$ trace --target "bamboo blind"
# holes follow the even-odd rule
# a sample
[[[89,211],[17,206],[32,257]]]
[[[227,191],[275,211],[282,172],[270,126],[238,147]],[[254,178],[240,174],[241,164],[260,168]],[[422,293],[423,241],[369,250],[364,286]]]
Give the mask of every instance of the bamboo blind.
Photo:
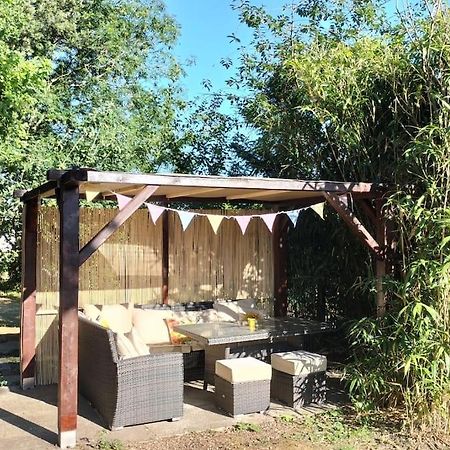
[[[187,230],[183,231],[177,213],[169,212],[169,303],[209,300],[221,298],[273,298],[272,238],[263,220],[252,219],[243,237],[236,221],[224,219],[216,236],[206,217],[195,217]],[[161,302],[162,268],[161,261],[162,239],[162,219],[155,226],[149,218],[147,210],[140,209],[93,254],[80,269],[80,304],[111,304],[131,302],[138,304],[152,304]],[[59,279],[59,213],[56,207],[42,207],[39,212],[38,229],[36,346],[36,366],[37,384],[49,384],[57,382],[58,341],[57,336],[57,318]],[[114,217],[118,209],[80,208],[80,246],[84,244],[107,223]]]

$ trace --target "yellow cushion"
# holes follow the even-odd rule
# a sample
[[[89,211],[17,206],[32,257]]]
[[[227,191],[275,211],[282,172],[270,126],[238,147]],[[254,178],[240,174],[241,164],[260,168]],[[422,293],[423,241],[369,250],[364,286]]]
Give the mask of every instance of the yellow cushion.
[[[131,331],[132,325],[132,308],[127,307],[119,304],[113,305],[103,305],[101,311],[100,315],[98,319],[99,323],[107,323],[109,328],[114,332],[127,333]]]
[[[148,347],[143,340],[138,331],[135,327],[132,327],[132,328],[131,332],[126,335],[130,340],[139,355],[147,355],[150,353]]]
[[[272,369],[270,365],[263,362],[252,357],[246,357],[244,358],[237,358],[233,359],[217,360],[215,366],[215,374],[231,383],[255,381],[270,380],[272,373]]]
[[[322,372],[326,371],[327,365],[327,360],[325,356],[304,351],[291,351],[293,352],[275,353],[271,355],[271,364],[273,368],[279,371],[290,375],[305,376],[311,373]]]
[[[139,309],[135,308],[133,312],[133,325],[141,337],[144,343],[148,345],[153,344],[157,344],[170,343],[170,335],[161,311]]]
[[[117,349],[119,356],[125,359],[125,358],[129,358],[139,356],[139,355],[131,341],[124,334],[120,332],[119,331],[116,335]]]

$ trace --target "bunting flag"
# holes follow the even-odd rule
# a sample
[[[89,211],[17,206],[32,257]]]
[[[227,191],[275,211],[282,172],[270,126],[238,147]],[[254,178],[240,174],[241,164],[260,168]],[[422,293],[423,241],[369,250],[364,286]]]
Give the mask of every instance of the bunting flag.
[[[241,216],[234,216],[234,218],[237,222],[241,230],[243,236],[245,233],[247,228],[252,217],[253,216],[243,215]]]
[[[320,216],[323,221],[324,219],[323,211],[324,209],[324,202],[317,204],[310,207],[313,211],[314,211]]]
[[[155,225],[157,221],[162,214],[167,208],[166,208],[156,205],[148,203],[145,203],[148,209],[150,217]]]
[[[186,230],[194,217],[197,214],[186,211],[176,211],[178,214],[182,225],[183,231],[187,231]]]
[[[115,193],[117,199],[119,210],[122,210],[132,199],[132,198],[119,194]]]
[[[217,234],[218,228],[219,230],[220,225],[225,217],[226,216],[220,215],[214,215],[208,214],[206,215],[208,219],[215,234]]]
[[[90,202],[94,200],[100,193],[101,195],[101,191],[87,190],[85,192],[86,200]]]
[[[264,214],[257,216],[261,218],[263,218],[262,219],[268,228],[271,233],[272,231],[274,222],[278,214],[279,213],[275,213],[271,214]]]
[[[299,216],[301,209],[296,209],[298,210],[286,211],[285,213],[291,221],[295,229]]]

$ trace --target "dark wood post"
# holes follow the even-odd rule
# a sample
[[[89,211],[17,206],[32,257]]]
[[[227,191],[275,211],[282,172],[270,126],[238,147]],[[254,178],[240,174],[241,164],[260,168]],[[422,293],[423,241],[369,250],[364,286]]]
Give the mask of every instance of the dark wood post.
[[[23,219],[22,254],[22,285],[21,308],[20,360],[20,381],[22,389],[29,389],[34,387],[35,383],[35,350],[36,306],[36,288],[37,282],[36,277],[37,255],[37,232],[38,220],[39,200],[38,196],[24,202]]]
[[[164,304],[168,304],[169,298],[169,211],[165,210],[162,215],[162,301]],[[163,206],[167,206],[166,202]]]
[[[380,250],[380,256],[376,257],[375,263],[376,277],[376,313],[377,317],[382,317],[386,311],[386,298],[383,286],[383,279],[386,274],[386,251],[387,243],[386,241],[387,237],[386,222],[383,216],[383,206],[384,202],[383,199],[376,199],[375,202],[376,224],[376,237]]]
[[[78,300],[79,278],[79,189],[77,185],[62,185],[58,192],[58,202],[60,214],[60,271],[59,275],[60,287],[59,312],[59,373],[58,396],[58,432],[59,444],[61,448],[76,447],[77,412],[78,372]]]
[[[273,266],[274,288],[274,315],[277,317],[282,317],[287,315],[288,299],[287,300],[288,288],[288,273],[287,269],[288,261],[287,236],[289,218],[284,215],[278,215],[275,220],[273,227],[272,246],[273,244]]]

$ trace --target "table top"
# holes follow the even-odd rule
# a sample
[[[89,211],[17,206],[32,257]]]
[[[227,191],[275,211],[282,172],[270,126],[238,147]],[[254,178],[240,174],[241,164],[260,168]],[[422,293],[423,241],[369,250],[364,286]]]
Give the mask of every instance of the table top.
[[[248,326],[241,325],[237,323],[225,322],[215,322],[181,325],[175,326],[174,330],[197,341],[207,345],[216,345],[241,342],[289,337],[306,335],[324,332],[331,329],[330,323],[320,322],[296,318],[272,318],[258,321],[258,325],[255,331],[251,331]]]

